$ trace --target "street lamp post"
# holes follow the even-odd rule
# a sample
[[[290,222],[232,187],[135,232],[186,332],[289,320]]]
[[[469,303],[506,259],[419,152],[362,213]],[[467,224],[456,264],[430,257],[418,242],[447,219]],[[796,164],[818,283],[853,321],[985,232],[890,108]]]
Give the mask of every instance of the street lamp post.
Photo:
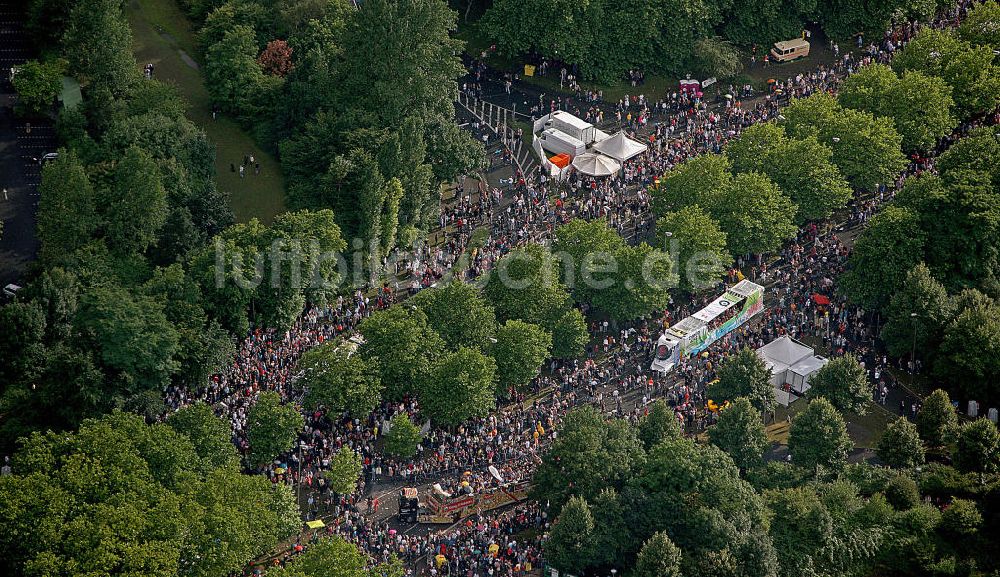
[[[296,490],[297,497],[297,501],[301,507],[301,497],[302,475],[302,449],[306,446],[305,442],[300,440],[298,444],[298,478]]]
[[[912,336],[911,361],[911,374],[915,374],[916,367],[915,362],[915,351],[917,327],[917,316],[918,316],[916,312],[912,312],[910,316],[912,323],[912,330],[913,334]]]

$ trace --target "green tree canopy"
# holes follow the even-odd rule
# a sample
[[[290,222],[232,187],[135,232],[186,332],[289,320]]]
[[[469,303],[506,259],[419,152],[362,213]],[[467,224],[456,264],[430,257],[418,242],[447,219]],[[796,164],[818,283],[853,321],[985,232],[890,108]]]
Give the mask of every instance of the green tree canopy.
[[[419,427],[414,424],[406,413],[396,413],[390,422],[390,427],[384,436],[384,451],[391,456],[407,458],[411,457],[416,453],[417,445],[421,442],[422,438]]]
[[[361,456],[351,448],[344,446],[336,452],[330,462],[330,468],[323,473],[329,484],[330,490],[342,495],[350,495],[354,493],[363,468]]]
[[[1000,467],[1000,435],[995,424],[988,419],[980,418],[963,424],[957,435],[953,458],[956,468],[963,471],[982,474],[995,473]]]
[[[569,412],[558,429],[558,435],[536,471],[534,477],[533,492],[541,500],[549,500],[558,510],[573,494],[591,500],[605,487],[620,487],[643,458],[643,450],[634,430],[621,420],[606,418],[595,409],[589,406]]]
[[[678,165],[662,177],[657,184],[650,189],[653,211],[657,216],[695,204],[704,207],[712,207],[723,190],[727,188],[731,179],[731,165],[727,157],[722,155],[704,154],[693,157]]]
[[[762,422],[761,414],[746,397],[737,397],[728,408],[722,411],[716,424],[707,430],[710,442],[730,455],[738,466],[745,470],[760,464],[764,453],[769,444]]]
[[[670,250],[674,250],[672,243],[676,243],[679,268],[675,273],[679,276],[679,285],[682,289],[690,291],[704,290],[716,286],[723,277],[733,259],[727,249],[727,234],[722,231],[718,222],[698,205],[690,205],[675,211],[664,214],[656,223],[657,237],[664,239],[664,245]]]
[[[735,176],[721,194],[713,207],[713,211],[720,224],[721,229],[726,233],[729,252],[734,255],[755,254],[776,250],[785,241],[795,236],[797,230],[793,221],[799,208],[765,174],[749,172]]]
[[[0,515],[5,527],[0,542],[6,574],[112,574],[127,573],[168,577],[182,573],[205,577],[239,571],[247,564],[299,530],[299,512],[289,488],[272,484],[265,477],[242,475],[228,460],[212,454],[208,460],[200,459],[197,441],[163,424],[148,425],[138,416],[115,412],[98,420],[86,420],[77,432],[33,433],[14,457],[14,475],[0,477]],[[213,461],[230,464],[207,470],[201,466]]]
[[[100,222],[97,215],[93,188],[83,165],[73,151],[62,150],[58,159],[46,165],[42,171],[42,179],[38,191],[40,196],[37,217],[38,221],[37,230],[41,245],[39,256],[43,263],[54,264],[66,258],[89,241],[97,230]]]
[[[570,498],[553,523],[545,549],[546,556],[554,567],[566,572],[580,572],[588,566],[595,553],[595,526],[593,516],[585,498],[575,496]]]
[[[430,373],[432,364],[442,355],[445,347],[443,339],[428,326],[426,315],[419,309],[398,305],[375,313],[361,323],[359,330],[365,340],[359,351],[364,358],[377,361],[382,382],[385,386],[385,396],[389,399],[400,399],[403,395],[415,393]]]
[[[865,369],[855,356],[849,354],[844,356],[833,359],[814,374],[810,376],[810,397],[825,397],[839,411],[862,415],[866,414],[871,396],[871,390]]]
[[[422,413],[434,422],[450,426],[459,424],[471,418],[486,416],[495,404],[496,361],[476,349],[461,347],[457,351],[447,354],[434,364],[419,393]]]
[[[744,397],[759,411],[766,413],[772,410],[775,403],[774,386],[770,383],[771,371],[753,348],[747,347],[723,360],[718,369],[718,382],[711,386],[708,391],[709,397],[720,403],[727,400],[733,400],[739,397]]]
[[[176,432],[189,438],[202,464],[200,468],[204,473],[219,468],[236,469],[239,464],[239,458],[235,448],[230,439],[232,432],[228,422],[216,416],[211,407],[204,403],[196,403],[182,408],[169,416],[166,422]]]
[[[246,434],[250,445],[250,461],[252,465],[257,466],[267,463],[281,454],[293,448],[304,423],[303,417],[293,405],[283,405],[278,394],[271,391],[266,391],[259,394],[256,401],[251,407],[248,413]]]
[[[497,364],[498,394],[505,395],[508,389],[525,386],[538,374],[542,363],[550,354],[552,347],[552,336],[540,326],[517,320],[509,320],[497,330],[496,343],[491,352]]]
[[[842,289],[851,300],[864,308],[872,310],[881,309],[888,304],[890,297],[902,288],[907,272],[921,261],[925,240],[920,227],[918,216],[910,210],[890,205],[872,218],[864,232],[857,239],[848,262],[849,268],[840,278]]]
[[[905,280],[899,290],[893,294],[885,312],[887,320],[882,330],[881,336],[890,354],[899,357],[906,355],[915,346],[923,354],[934,350],[940,344],[946,324],[952,313],[951,302],[944,286],[934,279],[927,265],[920,263],[908,272]]]
[[[644,543],[637,557],[633,573],[636,577],[681,577],[682,573],[680,566],[682,555],[681,550],[673,543],[665,532],[657,532]]]
[[[907,162],[901,148],[902,138],[889,119],[875,117],[869,113],[844,108],[830,95],[820,93],[806,98],[796,99],[782,111],[785,119],[780,122],[790,137],[802,139],[814,135],[819,142],[833,149],[832,161],[855,189],[872,190],[878,183],[891,183],[906,166]]]
[[[827,218],[836,210],[845,206],[852,196],[851,188],[832,160],[833,152],[831,148],[821,143],[813,136],[802,138],[788,138],[781,126],[770,122],[756,124],[748,128],[736,139],[727,144],[725,151],[737,172],[759,172],[768,176],[799,207],[794,222],[801,224],[807,221]]]
[[[16,73],[11,80],[18,97],[17,108],[20,113],[28,115],[36,115],[48,112],[62,88],[61,78],[65,63],[50,61],[44,61],[30,60],[19,66]]]
[[[793,419],[789,432],[788,446],[794,463],[805,468],[819,468],[820,466],[832,469],[839,469],[845,464],[848,453],[854,446],[848,434],[844,420],[829,401],[821,397],[810,402],[807,408]]]
[[[937,389],[925,398],[917,415],[917,426],[921,437],[929,446],[939,446],[949,441],[952,435],[956,432],[958,425],[958,420],[955,408],[952,404],[947,392],[941,389]]]
[[[682,435],[681,426],[673,409],[661,398],[652,403],[650,412],[640,419],[637,429],[638,437],[642,442],[646,450],[650,450],[664,440],[678,438]]]
[[[456,350],[461,346],[471,347],[486,351],[496,331],[496,316],[492,307],[487,304],[478,289],[457,280],[437,288],[424,289],[406,302],[417,307],[426,315],[429,327],[440,335],[449,349]]]
[[[333,415],[346,411],[356,418],[365,418],[378,406],[384,386],[380,380],[378,359],[374,358],[367,358],[359,354],[352,354],[349,343],[341,341],[331,341],[310,349],[304,353],[299,361],[298,368],[303,373],[298,383],[307,391],[303,401],[304,405],[311,408],[322,406]]]
[[[903,468],[911,468],[923,464],[925,457],[925,451],[916,426],[906,418],[899,418],[889,424],[883,434],[877,446],[877,454],[884,463],[892,467]]]

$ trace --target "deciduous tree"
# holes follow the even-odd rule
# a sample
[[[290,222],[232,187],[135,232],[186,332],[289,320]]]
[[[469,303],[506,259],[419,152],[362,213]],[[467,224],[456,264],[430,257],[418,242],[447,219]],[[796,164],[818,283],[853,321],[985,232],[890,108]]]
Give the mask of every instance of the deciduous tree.
[[[848,453],[854,446],[848,434],[844,420],[829,401],[821,397],[810,402],[807,408],[793,419],[789,433],[788,446],[794,463],[806,468],[820,468],[839,469],[845,464]]]

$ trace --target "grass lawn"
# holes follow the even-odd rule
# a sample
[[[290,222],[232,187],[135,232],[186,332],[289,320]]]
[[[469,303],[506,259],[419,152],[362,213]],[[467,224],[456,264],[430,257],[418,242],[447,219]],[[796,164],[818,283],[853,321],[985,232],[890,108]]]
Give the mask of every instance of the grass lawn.
[[[134,53],[140,65],[154,63],[156,79],[175,85],[188,104],[188,118],[205,130],[209,139],[216,147],[216,181],[220,190],[228,193],[237,221],[244,222],[256,217],[267,223],[285,210],[285,188],[279,165],[274,157],[260,149],[249,135],[234,121],[220,115],[216,120],[212,120],[210,99],[200,72],[182,58],[182,52],[192,61],[196,61],[196,36],[189,22],[173,0],[129,0],[126,11],[134,36]],[[246,154],[252,154],[261,166],[261,174],[256,177],[250,169],[243,179],[230,170],[231,163],[238,165]]]
[[[849,434],[857,447],[874,449],[888,424],[899,417],[880,405],[869,401],[867,413],[862,416],[850,413],[843,414]],[[775,412],[775,421],[766,427],[769,441],[776,442],[783,445],[787,445],[788,435],[788,429],[787,418],[793,418],[807,407],[808,401],[804,398],[799,398],[787,407],[778,405]]]

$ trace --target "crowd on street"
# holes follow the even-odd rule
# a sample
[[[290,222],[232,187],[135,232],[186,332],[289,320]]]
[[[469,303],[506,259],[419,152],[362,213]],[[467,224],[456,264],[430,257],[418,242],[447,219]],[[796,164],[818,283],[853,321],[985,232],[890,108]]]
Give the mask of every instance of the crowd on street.
[[[586,358],[549,364],[531,386],[539,395],[530,402],[510,402],[488,416],[451,430],[429,429],[413,459],[393,459],[379,452],[378,441],[393,416],[403,412],[420,421],[419,403],[413,399],[383,403],[365,419],[308,410],[298,446],[260,471],[274,482],[308,487],[308,518],[324,518],[330,530],[360,545],[377,562],[394,554],[431,573],[516,577],[541,564],[538,539],[520,540],[515,535],[525,529],[546,527],[546,513],[538,504],[524,503],[504,512],[482,514],[448,531],[424,537],[402,534],[375,517],[360,496],[381,484],[420,485],[436,482],[446,491],[456,492],[467,483],[474,492],[490,491],[502,483],[485,469],[493,464],[504,484],[529,479],[564,415],[573,406],[586,403],[636,422],[657,398],[667,399],[687,432],[699,432],[711,423],[714,415],[704,410],[707,388],[724,356],[744,347],[757,348],[784,334],[820,342],[834,355],[853,354],[862,359],[871,378],[872,399],[885,405],[888,393],[899,386],[889,374],[890,360],[872,348],[877,330],[869,316],[836,293],[834,283],[850,252],[834,228],[809,224],[776,255],[739,262],[739,268],[766,288],[768,307],[757,322],[740,328],[708,349],[707,354],[685,360],[667,379],[648,370],[653,345],[664,326],[697,310],[716,294],[712,291],[690,303],[674,303],[648,319],[609,330],[606,323],[592,327]],[[488,273],[500,258],[518,245],[551,239],[554,228],[574,218],[605,219],[631,240],[647,238],[652,229],[649,188],[656,177],[698,154],[721,152],[723,146],[750,125],[775,118],[788,100],[834,90],[845,77],[868,61],[886,61],[920,28],[907,22],[857,53],[843,53],[832,65],[772,83],[767,95],[748,101],[753,89],[732,87],[733,97],[715,105],[677,92],[655,102],[639,94],[609,106],[592,94],[580,94],[581,111],[570,98],[558,103],[584,115],[615,114],[633,135],[651,143],[648,153],[626,163],[622,180],[573,177],[568,187],[559,187],[539,171],[526,175],[516,171],[508,189],[494,188],[467,193],[459,187],[453,203],[443,207],[438,225],[444,242],[392,257],[396,271],[408,275],[400,290],[412,293],[433,285],[452,271],[469,280]],[[248,411],[260,391],[274,390],[290,403],[301,399],[294,368],[303,351],[352,331],[374,311],[392,305],[398,291],[380,291],[374,296],[360,290],[325,307],[310,308],[288,331],[254,331],[244,339],[228,368],[196,388],[172,386],[163,391],[171,411],[200,400],[211,405],[232,424],[234,444],[245,454]],[[363,456],[364,479],[355,495],[333,495],[321,476],[334,454],[347,447]],[[933,158],[919,158],[896,182],[880,184],[872,194],[853,201],[847,227],[862,226],[893,194],[907,175],[933,170]],[[918,399],[904,396],[899,411],[912,416],[918,408]],[[964,3],[935,24],[953,25]],[[477,239],[474,233],[485,226],[489,233]],[[822,295],[829,304],[818,305],[814,295]]]

